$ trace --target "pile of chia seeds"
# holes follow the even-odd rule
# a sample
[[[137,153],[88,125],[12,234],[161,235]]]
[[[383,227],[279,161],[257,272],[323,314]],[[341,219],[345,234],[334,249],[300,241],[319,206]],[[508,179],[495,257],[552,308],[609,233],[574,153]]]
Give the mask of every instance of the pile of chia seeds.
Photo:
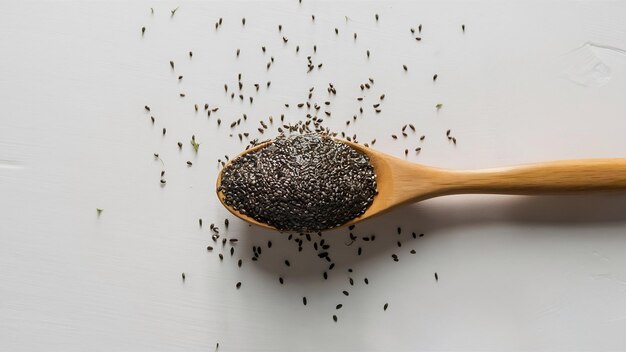
[[[305,232],[320,231],[339,226],[363,214],[371,204],[377,192],[374,169],[367,156],[344,144],[322,134],[309,133],[300,135],[278,137],[268,146],[235,159],[223,171],[220,189],[223,193],[226,204],[260,222],[266,223],[280,230]]]

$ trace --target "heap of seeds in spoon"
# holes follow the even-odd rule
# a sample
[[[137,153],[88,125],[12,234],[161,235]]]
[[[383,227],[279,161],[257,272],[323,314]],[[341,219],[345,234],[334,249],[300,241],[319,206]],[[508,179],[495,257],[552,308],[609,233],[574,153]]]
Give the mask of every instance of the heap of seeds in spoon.
[[[266,147],[246,154],[232,161],[223,171],[220,190],[224,195],[224,202],[236,210],[257,220],[275,227],[280,230],[295,231],[319,231],[339,226],[364,213],[371,204],[377,192],[374,169],[367,156],[345,144],[335,140],[324,134],[310,133],[294,136],[280,136]]]

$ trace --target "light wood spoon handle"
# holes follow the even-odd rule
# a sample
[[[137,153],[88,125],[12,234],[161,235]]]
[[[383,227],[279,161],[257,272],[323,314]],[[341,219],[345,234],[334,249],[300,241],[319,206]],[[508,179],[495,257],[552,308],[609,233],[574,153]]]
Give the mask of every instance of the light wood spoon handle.
[[[441,175],[433,182],[438,183],[441,194],[478,193],[513,194],[546,194],[553,193],[626,189],[626,158],[621,159],[596,159],[557,161],[504,168],[472,171],[441,171]]]

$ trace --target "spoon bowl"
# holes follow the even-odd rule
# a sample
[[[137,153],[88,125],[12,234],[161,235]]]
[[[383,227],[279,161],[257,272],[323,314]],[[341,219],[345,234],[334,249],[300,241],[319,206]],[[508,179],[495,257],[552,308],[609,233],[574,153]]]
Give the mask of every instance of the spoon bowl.
[[[378,193],[371,204],[363,214],[341,225],[348,226],[390,210],[401,205],[444,195],[481,193],[486,194],[507,194],[530,195],[595,191],[622,190],[626,189],[626,158],[569,160],[530,164],[503,168],[465,171],[442,169],[410,162],[343,139],[333,138],[337,141],[345,144],[368,157],[376,175]],[[258,221],[234,209],[225,203],[224,194],[220,189],[222,173],[232,161],[244,155],[266,147],[273,142],[269,141],[245,150],[226,164],[218,175],[216,185],[217,195],[221,203],[234,215],[250,223],[266,228],[277,230],[273,226]]]

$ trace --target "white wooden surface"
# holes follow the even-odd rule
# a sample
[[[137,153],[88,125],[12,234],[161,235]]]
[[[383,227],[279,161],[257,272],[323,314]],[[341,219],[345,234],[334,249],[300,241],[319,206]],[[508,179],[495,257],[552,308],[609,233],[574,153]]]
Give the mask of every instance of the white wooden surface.
[[[235,135],[246,130],[256,137],[259,119],[285,114],[292,123],[306,114],[294,107],[315,86],[314,101],[326,101],[326,85],[332,81],[338,89],[327,126],[354,134],[364,143],[376,137],[378,149],[401,156],[405,148],[423,147],[421,155],[409,154],[409,160],[449,168],[482,168],[556,159],[626,156],[626,61],[626,4],[622,2],[322,2],[308,0],[275,2],[3,2],[0,23],[0,351],[211,351],[219,341],[220,351],[611,350],[626,350],[626,197],[619,194],[554,197],[457,196],[406,207],[357,227],[355,235],[377,234],[376,241],[345,246],[346,229],[325,234],[337,263],[327,282],[321,276],[326,267],[308,245],[301,254],[283,235],[253,228],[232,219],[226,236],[239,238],[234,258],[217,259],[221,244],[210,254],[208,223],[222,224],[226,213],[213,194],[218,158],[237,153],[243,146]],[[254,105],[232,101],[223,91],[224,82],[233,88],[241,71],[245,95],[255,94]],[[345,121],[358,111],[359,85],[371,76],[376,82],[366,95],[364,116],[346,128]],[[389,136],[411,121],[418,132],[394,142]],[[193,111],[194,102],[221,107],[211,118]],[[315,43],[319,49],[312,59],[324,67],[307,75],[305,62]],[[159,186],[160,163],[152,157],[158,151],[165,163],[167,186]],[[249,120],[228,137],[230,122],[247,112]],[[263,245],[262,261],[251,263],[252,245]],[[422,23],[422,42],[415,42],[408,29]],[[375,115],[370,106],[385,92],[382,114]],[[272,82],[272,86],[253,94],[252,83]],[[455,148],[444,137],[448,127],[459,141]],[[188,141],[193,133],[201,144],[197,156]],[[225,24],[216,32],[213,25],[222,16]],[[269,72],[264,67],[272,55],[276,60]],[[410,232],[425,233],[424,238],[411,239]],[[355,287],[348,286],[348,275],[356,279]],[[392,252],[401,256],[398,264],[391,260]],[[181,6],[173,18],[169,10]],[[355,256],[359,244],[365,254]]]

